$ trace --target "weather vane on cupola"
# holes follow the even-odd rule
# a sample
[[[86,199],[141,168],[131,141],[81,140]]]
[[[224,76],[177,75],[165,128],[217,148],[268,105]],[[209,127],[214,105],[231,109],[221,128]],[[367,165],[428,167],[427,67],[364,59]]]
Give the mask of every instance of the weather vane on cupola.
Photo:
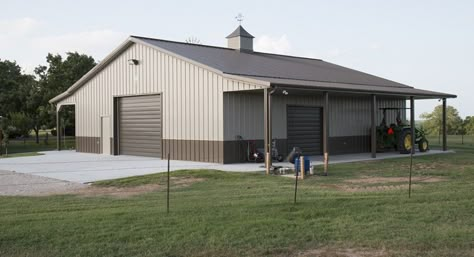
[[[235,18],[239,23],[240,26],[242,22],[244,17],[240,12]]]

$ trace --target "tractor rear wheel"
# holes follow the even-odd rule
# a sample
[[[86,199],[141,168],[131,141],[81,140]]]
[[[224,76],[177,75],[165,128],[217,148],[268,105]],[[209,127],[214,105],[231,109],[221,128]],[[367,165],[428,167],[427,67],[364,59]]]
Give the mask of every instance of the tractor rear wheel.
[[[425,139],[421,139],[418,144],[419,151],[421,152],[425,152],[429,150],[429,145],[427,140]]]
[[[413,146],[412,145],[412,136],[410,130],[406,129],[401,132],[399,137],[398,148],[401,154],[406,154],[410,153]]]

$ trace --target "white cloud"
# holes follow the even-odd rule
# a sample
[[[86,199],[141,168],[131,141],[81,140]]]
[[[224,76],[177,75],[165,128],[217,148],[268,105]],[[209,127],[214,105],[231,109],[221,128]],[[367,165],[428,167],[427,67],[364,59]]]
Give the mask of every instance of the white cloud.
[[[76,51],[80,53],[84,53],[96,57],[104,57],[106,53],[111,52],[113,48],[126,38],[126,34],[119,32],[105,29],[103,30],[98,30],[64,34],[60,35],[41,37],[36,38],[32,40],[32,45],[44,51],[55,53],[59,53],[72,52]]]
[[[86,31],[69,32],[64,34],[51,34],[49,31],[49,24],[29,17],[9,20],[0,20],[0,59],[5,59],[17,62],[23,69],[27,73],[32,73],[35,67],[41,64],[45,65],[45,58],[48,53],[60,54],[77,51],[77,52],[93,56],[97,60],[102,59],[123,41],[128,36],[124,33],[105,28],[101,29]]]
[[[381,48],[381,45],[377,42],[372,42],[369,46],[370,49],[377,50]]]
[[[274,53],[281,54],[289,54],[291,49],[291,45],[286,35],[283,35],[279,37],[274,37],[266,35],[261,35],[257,40],[255,44],[255,50],[257,51]]]
[[[338,48],[337,47],[332,49],[331,49],[327,51],[326,56],[328,56],[330,58],[337,57],[341,55],[342,53],[342,51]]]
[[[23,36],[35,31],[40,25],[41,23],[39,21],[29,17],[24,17],[24,18],[9,20],[0,20],[0,36],[3,38],[8,36],[9,37],[13,36],[14,37]]]

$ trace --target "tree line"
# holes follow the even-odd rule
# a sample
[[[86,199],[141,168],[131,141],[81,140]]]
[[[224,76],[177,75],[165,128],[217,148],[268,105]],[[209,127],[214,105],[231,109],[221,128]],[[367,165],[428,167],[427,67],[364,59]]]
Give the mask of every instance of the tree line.
[[[452,135],[474,135],[474,116],[468,116],[464,119],[461,118],[459,114],[457,109],[452,106],[446,106],[446,122],[447,134]],[[439,105],[434,108],[433,112],[429,113],[424,113],[419,116],[423,119],[422,126],[426,134],[434,136],[435,135],[441,135],[443,131],[442,130],[442,105]]]
[[[39,143],[39,131],[42,129],[53,129],[56,127],[55,110],[55,106],[49,103],[52,98],[63,92],[97,64],[93,57],[75,52],[68,52],[64,57],[58,54],[48,54],[46,58],[47,65],[38,65],[34,70],[34,74],[25,74],[20,66],[14,61],[4,60],[0,59],[0,138],[8,142],[8,138],[17,137],[28,137],[31,131],[35,132],[36,143]],[[74,119],[73,115],[67,113],[64,118],[66,121]]]

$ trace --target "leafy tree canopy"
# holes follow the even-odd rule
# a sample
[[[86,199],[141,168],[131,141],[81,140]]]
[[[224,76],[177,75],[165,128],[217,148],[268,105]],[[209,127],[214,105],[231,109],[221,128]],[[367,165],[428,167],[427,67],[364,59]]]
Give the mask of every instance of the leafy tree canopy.
[[[438,135],[442,133],[442,105],[437,105],[432,113],[424,113],[419,116],[426,121],[423,122],[423,127],[426,133],[430,135]],[[446,111],[446,118],[447,134],[459,134],[462,127],[462,120],[458,112],[455,108],[451,106],[447,106]]]
[[[25,93],[25,85],[35,79],[30,76],[21,74],[21,67],[17,63],[6,60],[2,61],[0,58],[0,116],[7,117],[9,113],[14,112],[22,111],[23,104],[26,98]]]
[[[470,135],[474,135],[474,116],[467,116],[464,120],[464,126],[465,134]]]
[[[65,59],[59,54],[54,55],[50,53],[46,58],[48,65],[46,66],[39,66],[34,70],[39,79],[40,87],[44,92],[43,93],[44,101],[48,101],[63,92],[77,81],[97,64],[93,58],[93,57],[75,52],[68,52]]]
[[[96,65],[95,60],[90,56],[73,52],[68,52],[64,58],[60,55],[48,54],[46,58],[47,66],[40,65],[35,70],[36,77],[31,75],[22,74],[20,66],[15,62],[4,60],[0,60],[0,116],[4,116],[5,120],[9,120],[10,126],[9,131],[13,133],[26,134],[31,130],[35,131],[37,144],[39,142],[38,135],[39,130],[43,127],[51,128],[55,127],[55,107],[49,103],[49,100],[63,92],[72,85]],[[65,122],[72,125],[74,118],[70,111],[64,114]]]

